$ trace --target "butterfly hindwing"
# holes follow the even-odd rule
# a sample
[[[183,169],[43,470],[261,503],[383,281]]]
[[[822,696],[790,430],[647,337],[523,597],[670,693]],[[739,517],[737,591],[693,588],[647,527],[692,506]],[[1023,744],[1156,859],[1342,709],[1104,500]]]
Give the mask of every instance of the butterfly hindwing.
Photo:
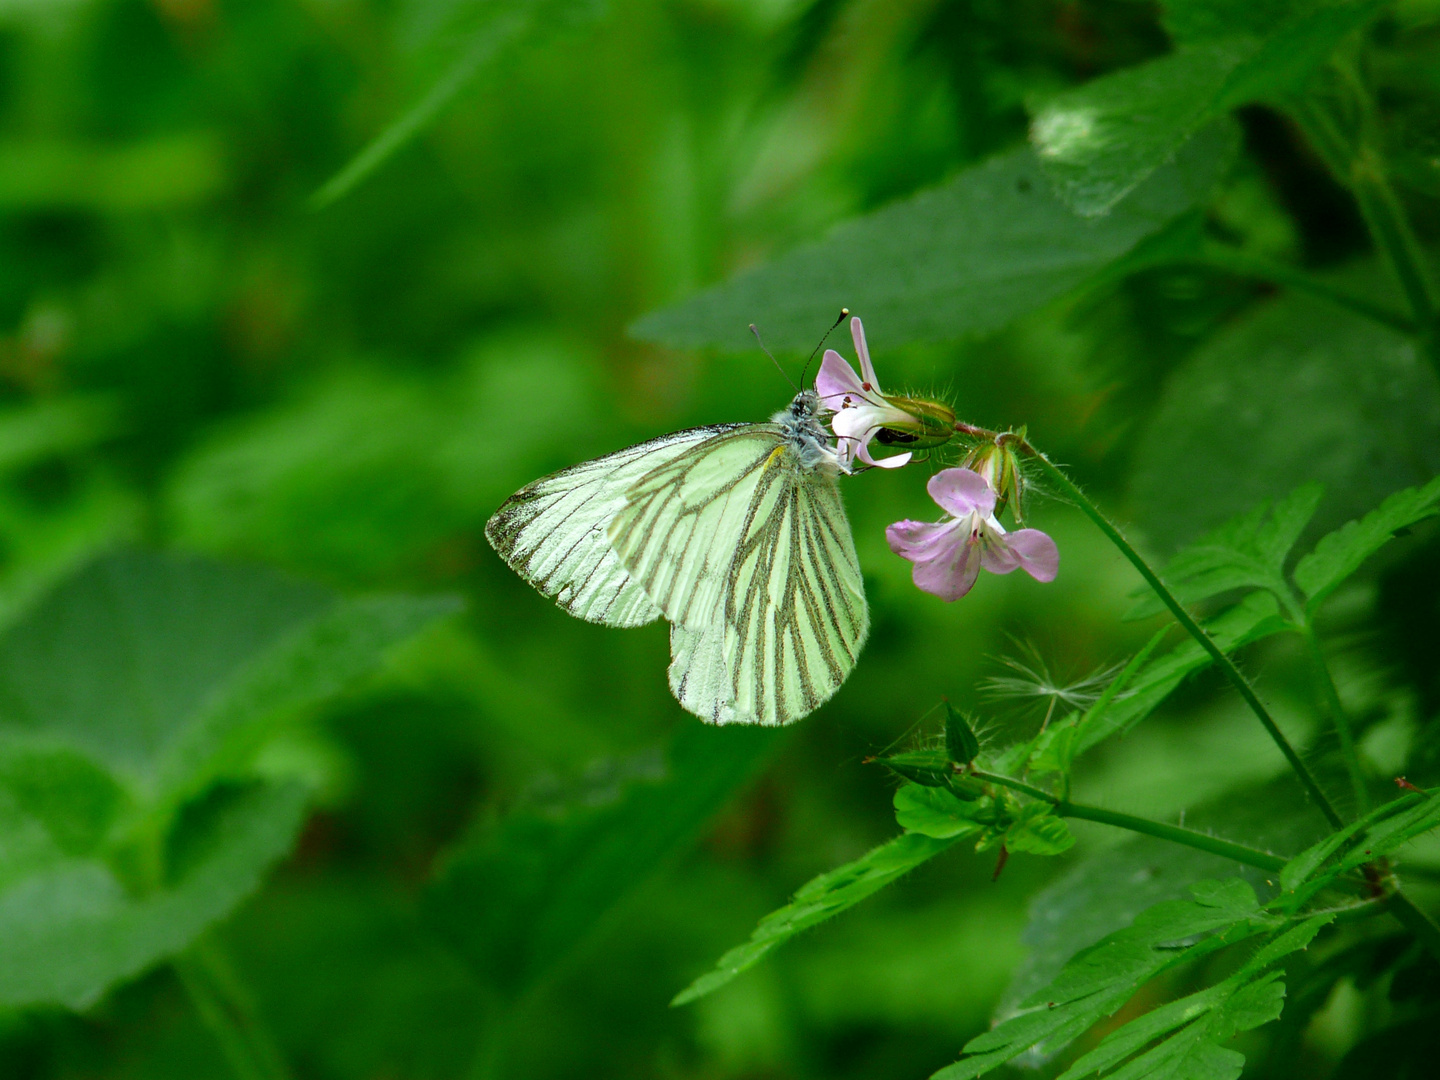
[[[710,721],[779,724],[804,716],[832,696],[852,668],[869,628],[859,565],[833,473],[804,467],[775,425],[751,425],[695,446],[644,475],[631,488],[626,506],[616,516],[609,532],[622,563],[672,623],[670,682],[677,699],[690,711]]]
[[[574,616],[613,626],[638,626],[661,618],[662,612],[622,566],[606,536],[611,520],[626,504],[626,492],[640,477],[700,444],[741,425],[716,425],[673,433],[535,480],[505,502],[486,524],[486,535],[493,547],[520,576]]]

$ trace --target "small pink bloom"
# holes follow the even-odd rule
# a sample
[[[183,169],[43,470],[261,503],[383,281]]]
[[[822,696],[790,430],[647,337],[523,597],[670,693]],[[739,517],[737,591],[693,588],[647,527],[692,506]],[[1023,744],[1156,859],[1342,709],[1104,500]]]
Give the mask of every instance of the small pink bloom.
[[[933,499],[952,516],[936,524],[904,520],[887,527],[887,539],[893,552],[914,563],[912,577],[916,586],[947,601],[957,600],[972,588],[981,569],[1004,575],[1021,568],[1041,583],[1052,581],[1058,572],[1059,553],[1054,541],[1041,531],[1027,528],[1007,533],[994,516],[996,494],[984,478],[970,469],[954,468],[941,471],[930,479],[927,488]]]
[[[824,407],[835,412],[830,424],[837,437],[837,455],[847,471],[856,457],[864,464],[887,468],[897,468],[909,462],[913,454],[908,452],[877,460],[870,455],[868,448],[871,439],[887,424],[920,424],[916,418],[889,402],[880,391],[868,350],[860,318],[854,316],[851,320],[851,333],[860,362],[862,379],[839,353],[832,349],[825,350],[816,380],[816,390]]]

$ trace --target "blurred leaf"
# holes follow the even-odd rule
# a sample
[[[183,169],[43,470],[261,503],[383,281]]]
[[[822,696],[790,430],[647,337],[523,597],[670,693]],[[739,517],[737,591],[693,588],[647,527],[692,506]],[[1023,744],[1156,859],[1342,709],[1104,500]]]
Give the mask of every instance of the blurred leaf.
[[[1440,476],[1426,484],[1394,493],[1372,512],[1323,537],[1312,552],[1302,558],[1295,568],[1295,581],[1307,597],[1307,606],[1312,612],[1345,580],[1399,531],[1435,514],[1440,506]]]
[[[305,570],[368,580],[425,551],[428,546],[468,526],[479,527],[505,495],[552,463],[563,463],[560,453],[590,428],[597,414],[584,355],[549,335],[507,333],[482,341],[452,374],[430,381],[378,372],[346,371],[271,411],[248,420],[202,448],[177,470],[166,499],[180,540],[216,552],[261,557]],[[516,403],[523,403],[525,422],[517,422]]]
[[[227,179],[219,139],[211,132],[173,135],[117,148],[66,142],[0,143],[0,210],[81,208],[112,212],[124,212],[193,205],[204,201],[220,191]]]
[[[236,795],[207,820],[203,835],[191,838],[197,854],[180,877],[143,895],[129,895],[102,862],[61,857],[0,889],[0,1003],[11,1006],[53,1004],[79,1009],[92,1004],[111,984],[134,975],[183,949],[202,931],[256,889],[269,867],[289,850],[302,819],[305,791],[296,785],[256,785]]]
[[[1075,839],[1065,822],[1053,814],[1047,804],[1033,803],[1026,806],[1007,829],[1004,838],[1005,847],[1012,852],[1051,856],[1063,853],[1074,845]]]
[[[0,782],[12,792],[19,808],[42,823],[60,852],[68,856],[87,855],[96,850],[104,839],[124,797],[123,791],[111,776],[83,755],[65,748],[47,749],[21,747],[0,756]]]
[[[1188,43],[1245,35],[1261,36],[1272,32],[1284,23],[1297,9],[1304,10],[1308,5],[1307,0],[1162,0],[1162,21],[1166,29],[1177,42]]]
[[[780,736],[776,731],[739,726],[717,727],[686,721],[678,726],[662,776],[643,758],[597,791],[581,793],[550,808],[519,808],[491,830],[460,846],[428,891],[428,918],[483,979],[508,996],[517,996],[535,984],[586,940],[605,916],[672,855],[686,845],[754,772]]]
[[[1314,526],[1329,529],[1371,510],[1381,498],[1400,487],[1427,482],[1440,471],[1440,385],[1407,338],[1320,301],[1287,294],[1219,331],[1174,372],[1138,443],[1131,483],[1136,514],[1156,549],[1171,551],[1232,517],[1312,480],[1325,484],[1326,494]],[[1369,269],[1346,277],[1362,291],[1388,287]]]
[[[1040,307],[1099,273],[1205,196],[1234,158],[1235,130],[1228,124],[1216,126],[1109,215],[1096,221],[1079,218],[1051,194],[1034,153],[1022,148],[965,170],[946,184],[841,225],[829,235],[668,308],[648,314],[630,328],[634,336],[680,347],[715,346],[736,351],[754,347],[745,327],[755,322],[772,346],[808,349],[843,304],[865,317],[871,341],[883,347],[916,340],[943,341],[997,331],[1017,316]]]
[[[1113,698],[1102,708],[1098,706],[1087,713],[1076,737],[1076,755],[1118,732],[1126,730],[1146,717],[1191,674],[1212,663],[1208,653],[1193,639],[1187,638],[1169,652],[1148,662],[1134,674],[1126,690]],[[1217,646],[1226,654],[1282,630],[1286,626],[1274,596],[1267,592],[1256,592],[1245,597],[1242,601],[1203,624]]]
[[[120,429],[120,417],[117,403],[109,397],[89,396],[66,396],[38,399],[20,406],[0,411],[0,471],[21,468],[48,457],[90,447],[109,438]]]
[[[961,1060],[935,1074],[935,1080],[965,1080],[979,1076],[1039,1045],[1051,1052],[1074,1040],[1092,1025],[1120,1008],[1142,984],[1170,967],[1259,933],[1276,925],[1260,909],[1252,888],[1239,878],[1201,882],[1190,887],[1191,899],[1166,901],[1142,911],[1129,928],[1116,932],[1071,958],[1052,983],[1031,996],[1022,1006],[1028,1010],[967,1043]]]
[[[946,789],[911,783],[898,788],[893,798],[897,822],[903,829],[937,839],[955,839],[980,831],[983,821],[994,821],[993,799],[962,800]]]
[[[1219,527],[1179,552],[1163,569],[1162,578],[1182,604],[1192,604],[1234,589],[1268,588],[1283,603],[1292,597],[1283,571],[1289,552],[1314,514],[1324,493],[1322,485],[1311,483],[1302,486],[1274,504],[1267,502]],[[1147,586],[1126,616],[1131,619],[1149,617],[1167,609]]]
[[[387,649],[457,607],[453,600],[380,597],[349,601],[258,568],[229,566],[197,558],[133,551],[103,557],[58,588],[0,638],[0,741],[11,747],[73,747],[125,783],[145,803],[171,804],[202,786],[227,757],[256,736],[258,724],[281,712],[317,702],[378,663]]]
[[[761,960],[769,952],[802,931],[816,925],[862,901],[952,845],[955,839],[937,839],[912,832],[900,835],[854,861],[812,879],[796,893],[791,903],[763,918],[748,941],[721,956],[714,970],[698,978],[674,998],[672,1005],[686,1004],[715,991]]]
[[[1380,0],[1338,0],[1309,10],[1278,27],[1263,40],[1247,35],[1214,38],[1184,46],[1175,53],[1094,80],[1051,100],[1036,115],[1030,132],[1042,164],[1062,198],[1080,214],[1103,214],[1173,156],[1198,132],[1237,106],[1299,88],[1318,65],[1324,62],[1343,38],[1370,18],[1380,8]]]
[[[557,26],[597,16],[602,6],[595,0],[472,0],[467,3],[448,5],[449,11],[460,13],[464,25],[444,27],[444,37],[465,41],[452,61],[421,99],[373,140],[313,195],[310,205],[319,210],[344,196],[428,125],[477,75],[508,54]]]

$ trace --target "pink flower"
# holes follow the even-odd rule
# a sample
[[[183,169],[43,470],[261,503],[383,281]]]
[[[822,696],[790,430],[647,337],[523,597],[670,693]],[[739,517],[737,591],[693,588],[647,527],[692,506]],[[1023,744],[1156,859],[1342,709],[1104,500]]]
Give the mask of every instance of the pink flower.
[[[909,462],[913,454],[906,452],[878,460],[872,458],[868,449],[871,439],[886,425],[902,425],[908,428],[918,427],[921,421],[889,401],[881,392],[874,372],[860,319],[851,318],[851,333],[861,365],[862,379],[839,353],[832,349],[826,349],[816,380],[816,390],[824,407],[835,412],[830,425],[837,438],[837,454],[843,467],[848,470],[857,457],[864,464],[887,468],[897,468]]]
[[[1020,568],[1042,583],[1052,581],[1058,572],[1059,553],[1054,541],[1041,531],[1027,528],[1007,533],[994,516],[996,494],[983,477],[967,468],[950,468],[931,477],[926,489],[951,518],[934,524],[903,520],[887,527],[887,539],[893,552],[914,563],[912,575],[915,586],[950,602],[958,599],[972,588],[981,568],[1004,575]]]

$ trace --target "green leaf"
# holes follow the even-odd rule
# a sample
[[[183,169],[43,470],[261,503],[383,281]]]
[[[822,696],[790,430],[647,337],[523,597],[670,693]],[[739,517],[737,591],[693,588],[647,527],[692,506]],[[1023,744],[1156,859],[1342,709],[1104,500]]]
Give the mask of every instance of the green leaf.
[[[780,737],[777,732],[745,727],[715,727],[687,721],[678,728],[666,762],[656,755],[641,755],[618,771],[599,775],[598,790],[581,791],[555,805],[520,808],[490,830],[459,846],[426,894],[427,919],[448,939],[482,979],[510,997],[534,985],[580,945],[605,916],[672,855],[691,842],[703,826],[752,775]]]
[[[1244,35],[1263,36],[1279,28],[1297,10],[1303,10],[1309,0],[1164,0],[1162,22],[1173,39],[1185,44]]]
[[[1130,488],[1137,519],[1154,549],[1171,552],[1233,517],[1312,481],[1323,483],[1327,494],[1311,527],[1324,532],[1372,510],[1380,499],[1399,488],[1429,482],[1440,470],[1440,384],[1409,338],[1322,301],[1289,294],[1263,304],[1215,333],[1169,376],[1162,396],[1138,441]],[[1386,297],[1393,289],[1379,268],[1367,265],[1334,277],[1336,284],[1365,297]]]
[[[1222,525],[1182,550],[1168,563],[1160,576],[1182,604],[1192,604],[1231,590],[1266,587],[1283,602],[1291,595],[1283,573],[1288,554],[1315,512],[1324,493],[1323,485],[1313,483],[1304,485],[1272,505],[1268,501]],[[1125,617],[1131,619],[1147,617],[1167,609],[1147,586]]]
[[[871,341],[881,347],[916,340],[941,341],[993,332],[1023,313],[1041,307],[1100,272],[1205,197],[1234,156],[1235,132],[1228,124],[1208,133],[1106,218],[1081,220],[1050,192],[1033,152],[1023,148],[962,171],[950,182],[837,227],[829,236],[639,320],[630,330],[637,337],[683,347],[712,345],[736,351],[754,348],[746,326],[756,323],[772,346],[807,350],[843,304],[865,317]]]
[[[1387,543],[1398,531],[1436,514],[1440,507],[1440,475],[1426,484],[1396,492],[1387,498],[1377,509],[1323,537],[1312,552],[1300,560],[1294,571],[1295,582],[1307,596],[1307,607],[1312,612],[1372,555]]]
[[[932,787],[949,787],[955,775],[948,753],[937,750],[919,750],[868,759],[866,761],[885,766],[900,776],[914,783]]]
[[[988,797],[975,800],[962,800],[950,791],[942,788],[912,783],[898,789],[893,798],[897,823],[904,829],[937,839],[956,839],[980,831],[984,824],[994,820],[994,801]]]
[[[951,762],[961,765],[968,765],[978,755],[980,748],[979,742],[968,719],[954,708],[947,699],[944,703],[946,715],[945,736],[947,753]]]
[[[1033,1049],[1052,1053],[1119,1009],[1142,984],[1172,966],[1261,932],[1276,924],[1261,911],[1252,888],[1239,878],[1222,881],[1200,882],[1190,888],[1191,899],[1160,902],[1140,913],[1130,927],[1116,932],[1074,956],[1061,970],[1054,981],[1022,1002],[1023,1011],[967,1043],[961,1060],[935,1074],[935,1080],[969,1080]]]
[[[254,567],[226,565],[199,558],[131,551],[103,557],[64,583],[0,638],[0,747],[68,747],[111,773],[142,806],[170,806],[200,789],[218,769],[252,746],[270,719],[320,701],[381,662],[386,650],[458,607],[455,600],[382,597],[345,601],[324,590]]]
[[[938,839],[910,831],[878,847],[857,860],[812,879],[797,892],[792,903],[762,918],[749,941],[723,954],[714,970],[697,979],[671,1001],[673,1005],[687,1004],[720,988],[762,959],[770,951],[797,934],[848,909],[951,846],[955,839]]]
[[[1081,214],[1104,214],[1176,154],[1195,134],[1237,106],[1299,88],[1346,36],[1369,19],[1380,6],[1379,0],[1343,0],[1308,11],[1280,26],[1262,40],[1249,34],[1211,38],[1183,46],[1172,54],[1097,79],[1057,96],[1036,114],[1030,134],[1047,173],[1064,200]]]
[[[1185,678],[1213,662],[1207,652],[1195,640],[1187,638],[1169,652],[1149,662],[1135,674],[1126,692],[1119,694],[1103,709],[1092,709],[1086,716],[1076,737],[1076,753],[1086,750],[1114,734],[1128,729],[1148,715],[1176,689]],[[1227,653],[1283,630],[1286,626],[1273,595],[1267,592],[1255,592],[1245,597],[1242,601],[1203,624],[1221,650]]]
[[[20,809],[43,824],[59,850],[67,856],[82,856],[94,852],[105,839],[125,797],[124,792],[110,775],[78,752],[64,748],[18,747],[8,752],[0,752],[0,782],[11,791]]]
[[[77,1009],[89,1006],[112,984],[135,975],[181,950],[257,888],[269,868],[290,849],[302,820],[306,793],[298,785],[259,785],[235,793],[206,816],[190,837],[182,871],[159,888],[141,895],[130,895],[103,861],[67,858],[57,851],[49,863],[0,886],[0,1004],[11,1006],[55,1004]]]
[[[1075,839],[1065,822],[1056,816],[1046,804],[1033,803],[1026,806],[1006,830],[1004,840],[1007,849],[1012,852],[1042,855],[1058,855],[1073,846]]]
[[[485,2],[451,6],[466,17],[467,27],[446,27],[443,36],[465,41],[461,48],[431,87],[410,109],[375,138],[316,192],[311,201],[312,209],[321,209],[347,194],[430,124],[472,80],[510,53],[557,26],[597,15],[600,5],[594,0],[492,0]]]

